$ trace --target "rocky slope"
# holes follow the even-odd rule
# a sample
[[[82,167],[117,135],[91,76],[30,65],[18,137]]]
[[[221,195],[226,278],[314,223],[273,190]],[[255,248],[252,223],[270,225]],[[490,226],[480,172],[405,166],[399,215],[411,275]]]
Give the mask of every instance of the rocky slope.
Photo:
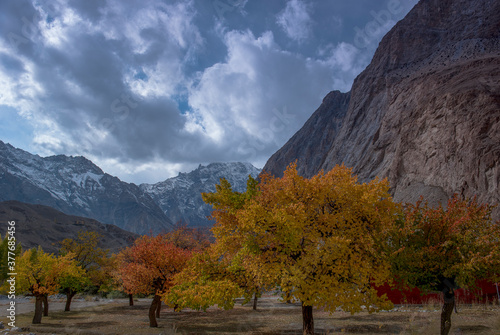
[[[172,223],[154,201],[136,185],[123,182],[117,178],[105,173],[98,167],[90,161],[83,157],[52,156],[43,158],[13,147],[0,141],[0,201],[13,200],[49,206],[68,214],[89,217],[108,224],[113,224],[119,227],[140,234],[157,233],[172,229]]]
[[[324,135],[332,126],[327,126],[324,132],[320,127],[306,124],[294,137],[294,142],[289,142],[268,161],[264,169],[276,173],[283,170],[289,162],[299,159],[299,170],[306,176],[313,175],[322,169],[328,170],[341,163],[351,166],[361,180],[366,181],[378,176],[389,178],[395,199],[399,201],[415,201],[421,194],[434,203],[444,201],[456,192],[469,196],[477,195],[480,201],[494,204],[500,201],[500,9],[500,2],[496,0],[421,0],[408,15],[393,28],[382,40],[371,63],[354,81],[347,111],[341,120],[331,121],[328,115],[330,107],[340,112],[341,108],[323,103],[321,116],[313,115],[315,119],[324,118],[333,122],[335,135]],[[316,158],[311,160],[301,159],[305,150],[301,142],[310,148],[319,148],[314,152],[308,151],[307,155]],[[323,136],[331,138],[327,146],[323,141]],[[496,208],[495,217],[500,219],[500,208]]]
[[[103,248],[115,253],[124,248],[130,246],[139,235],[124,230],[112,225],[104,224],[92,219],[74,216],[70,216],[47,206],[28,204],[16,201],[0,202],[0,233],[2,237],[5,237],[9,221],[15,221],[15,233],[16,241],[21,244],[24,250],[34,247],[41,246],[45,252],[56,253],[59,248],[58,243],[66,238],[77,239],[79,231],[91,231],[96,232],[101,236],[99,247]]]
[[[211,207],[203,202],[201,195],[202,192],[215,192],[215,185],[219,183],[220,178],[224,178],[230,182],[234,190],[241,192],[246,191],[246,182],[249,175],[256,178],[261,171],[248,163],[213,163],[206,166],[200,165],[198,168],[188,173],[180,173],[177,177],[171,178],[159,183],[153,184],[140,184],[141,189],[155,200],[168,217],[174,222],[182,222],[192,226],[204,227],[212,225],[212,222],[207,219],[211,212]]]

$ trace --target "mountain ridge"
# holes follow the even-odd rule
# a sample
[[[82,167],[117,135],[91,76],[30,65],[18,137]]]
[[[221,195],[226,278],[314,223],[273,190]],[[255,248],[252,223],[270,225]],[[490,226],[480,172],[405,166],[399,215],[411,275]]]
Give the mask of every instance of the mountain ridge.
[[[150,197],[139,189],[138,185],[122,182],[118,178],[105,173],[89,160],[81,156],[74,157],[62,155],[41,157],[13,147],[0,141],[0,186],[2,190],[0,201],[13,200],[49,206],[67,214],[93,218],[103,223],[114,224],[121,228],[141,234],[146,234],[150,232],[158,233],[172,229],[173,224]]]
[[[113,224],[119,227],[138,234],[156,234],[171,230],[175,223],[182,222],[194,226],[206,227],[211,225],[208,219],[212,206],[203,203],[200,192],[215,192],[215,186],[221,178],[225,178],[233,184],[235,191],[245,191],[247,176],[257,177],[261,170],[254,167],[249,163],[211,163],[206,166],[200,165],[197,169],[154,184],[137,184],[123,182],[119,178],[109,175],[91,161],[82,156],[69,156],[61,155],[41,157],[0,141],[0,201],[16,200],[28,203],[46,205],[70,215],[74,215],[92,218],[107,224]]]

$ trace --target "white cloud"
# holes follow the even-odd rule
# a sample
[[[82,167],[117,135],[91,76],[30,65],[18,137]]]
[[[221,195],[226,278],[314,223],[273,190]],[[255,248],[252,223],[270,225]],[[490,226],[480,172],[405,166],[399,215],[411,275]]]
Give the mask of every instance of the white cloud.
[[[36,107],[35,99],[46,92],[43,85],[35,80],[36,64],[25,57],[16,55],[14,51],[2,45],[0,40],[0,49],[5,50],[4,57],[8,57],[11,62],[15,62],[18,68],[14,72],[6,66],[0,66],[0,105],[4,105],[16,108],[25,116],[29,116]]]
[[[128,40],[132,47],[132,51],[136,58],[144,60],[142,66],[138,69],[132,69],[126,75],[126,81],[134,93],[144,97],[170,97],[178,93],[179,87],[186,84],[186,78],[184,70],[185,64],[191,62],[194,54],[204,43],[198,28],[193,22],[196,13],[191,0],[168,5],[161,2],[154,2],[149,6],[140,9],[131,15],[128,11],[129,20],[121,20],[125,10],[118,2],[109,8],[115,12],[109,15],[114,18],[111,23],[106,20],[102,20],[102,32],[113,39]],[[146,78],[136,78],[137,73],[142,73]]]
[[[193,110],[185,129],[205,136],[218,145],[220,150],[225,147],[241,160],[249,160],[256,163],[265,159],[282,145],[298,130],[313,111],[311,106],[318,107],[322,99],[332,86],[333,82],[329,63],[311,60],[283,50],[275,43],[272,32],[267,32],[256,38],[250,31],[231,31],[225,34],[225,42],[228,49],[228,56],[226,62],[218,63],[203,71],[199,80],[189,91],[189,102]]]
[[[288,36],[290,38],[300,43],[305,40],[311,35],[312,31],[311,25],[313,24],[309,13],[310,9],[306,3],[300,0],[290,0],[283,11],[278,14],[277,18],[277,22]]]

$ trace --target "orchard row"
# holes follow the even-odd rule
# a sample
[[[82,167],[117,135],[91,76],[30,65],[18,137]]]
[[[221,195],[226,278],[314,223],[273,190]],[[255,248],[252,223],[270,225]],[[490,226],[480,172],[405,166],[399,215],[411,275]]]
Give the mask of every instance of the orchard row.
[[[174,231],[156,236],[142,236],[132,246],[113,256],[96,246],[100,236],[94,233],[81,233],[76,240],[64,239],[58,256],[45,253],[40,249],[27,250],[17,258],[16,292],[31,294],[37,298],[33,323],[41,323],[43,302],[48,295],[59,292],[67,294],[66,310],[70,309],[71,297],[91,286],[100,291],[119,289],[129,294],[150,294],[154,296],[149,312],[150,327],[158,327],[157,319],[162,301],[177,311],[188,308],[205,310],[214,305],[226,309],[233,308],[236,298],[245,297],[245,302],[257,298],[265,291],[278,291],[285,301],[299,301],[302,305],[304,334],[314,334],[313,307],[320,307],[333,313],[337,308],[354,313],[366,308],[371,312],[393,308],[392,304],[385,295],[378,294],[376,287],[388,284],[419,288],[425,291],[441,291],[444,297],[441,325],[441,335],[450,332],[455,288],[473,286],[480,278],[498,282],[500,271],[500,225],[491,220],[491,206],[454,196],[446,206],[430,206],[422,200],[414,204],[398,204],[391,199],[388,181],[376,179],[368,183],[359,183],[351,170],[341,165],[308,179],[297,175],[296,166],[291,164],[280,179],[264,174],[258,182],[249,176],[246,193],[234,192],[228,182],[222,178],[215,192],[202,194],[204,201],[214,206],[212,216],[215,222],[210,236],[192,228],[180,227]]]

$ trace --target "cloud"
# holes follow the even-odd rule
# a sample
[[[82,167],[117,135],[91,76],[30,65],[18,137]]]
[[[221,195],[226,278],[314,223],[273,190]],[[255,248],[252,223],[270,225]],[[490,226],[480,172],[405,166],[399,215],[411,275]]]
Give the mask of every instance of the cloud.
[[[329,72],[329,64],[309,59],[283,50],[276,44],[272,32],[266,32],[257,38],[250,31],[230,31],[225,34],[225,43],[228,49],[228,57],[224,63],[218,63],[206,69],[201,75],[198,82],[192,86],[189,95],[189,103],[193,109],[187,127],[192,133],[198,133],[208,138],[233,157],[262,164],[275,151],[299,129],[312,112],[310,106],[319,106],[321,100],[333,83],[333,79]]]
[[[311,8],[304,2],[300,0],[290,0],[287,4],[284,10],[277,15],[277,22],[289,38],[300,43],[307,39],[312,34],[312,21],[309,13]]]
[[[30,142],[29,150],[42,155],[61,154],[86,156],[108,172],[133,182],[154,182],[205,163],[217,161],[250,161],[259,167],[301,127],[329,91],[334,89],[349,90],[353,79],[368,63],[379,38],[393,24],[392,20],[374,27],[381,21],[369,15],[354,25],[351,18],[329,2],[316,2],[314,8],[303,0],[291,0],[287,2],[220,0],[227,6],[219,8],[204,0],[152,0],[108,1],[32,0],[30,1],[0,1],[0,61],[0,109],[3,119],[16,116],[17,129],[4,134],[1,139],[23,144]],[[357,26],[369,40],[354,37]],[[359,40],[368,44],[360,47],[355,44]],[[342,40],[332,38],[346,34]],[[372,6],[378,14],[382,9]]]
[[[110,1],[107,6],[89,14],[80,7],[74,9],[67,3],[56,12],[35,6],[31,8],[11,8],[11,12],[27,13],[10,22],[10,26],[1,28],[15,33],[22,42],[16,45],[5,38],[0,42],[0,104],[15,108],[33,123],[33,143],[38,152],[48,154],[57,153],[80,154],[104,161],[110,157],[125,164],[135,164],[151,160],[159,156],[168,157],[176,150],[178,141],[182,141],[185,119],[179,111],[175,97],[185,91],[187,77],[182,68],[191,61],[196,49],[202,47],[203,41],[197,27],[191,22],[196,13],[190,2],[179,2],[170,6],[158,1],[149,1],[149,6],[137,8],[123,7],[123,3]]]

